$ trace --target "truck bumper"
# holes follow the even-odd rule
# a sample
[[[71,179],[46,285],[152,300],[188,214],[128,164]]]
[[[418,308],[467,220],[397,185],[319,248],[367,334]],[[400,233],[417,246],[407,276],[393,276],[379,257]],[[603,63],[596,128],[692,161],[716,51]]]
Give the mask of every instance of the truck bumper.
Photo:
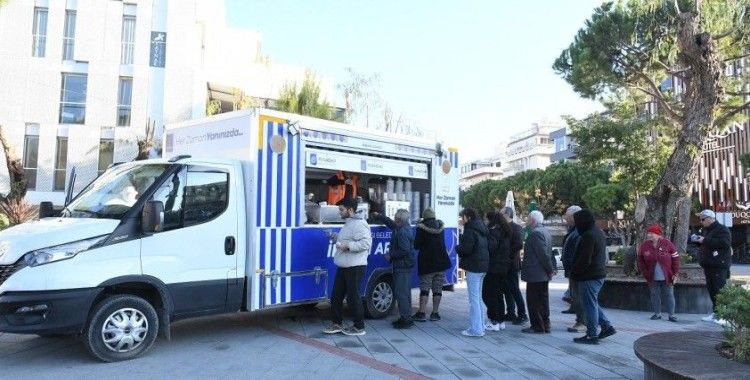
[[[100,288],[30,292],[7,292],[0,295],[0,332],[23,334],[55,334],[78,333],[82,331],[87,321],[89,312],[92,303],[101,290]]]

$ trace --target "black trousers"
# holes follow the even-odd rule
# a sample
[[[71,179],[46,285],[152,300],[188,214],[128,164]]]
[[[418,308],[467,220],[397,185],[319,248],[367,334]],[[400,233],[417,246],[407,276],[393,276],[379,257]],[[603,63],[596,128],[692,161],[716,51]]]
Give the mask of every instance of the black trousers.
[[[348,306],[354,311],[353,322],[354,326],[360,329],[364,329],[364,312],[360,294],[360,284],[365,274],[366,266],[357,266],[345,268],[338,267],[336,271],[331,298],[331,308],[333,315],[333,323],[342,324],[343,320],[343,301],[346,296]]]
[[[530,322],[532,328],[537,331],[549,330],[550,326],[550,321],[548,282],[532,282],[527,283],[526,292],[528,315]]]
[[[524,300],[519,287],[519,272],[514,270],[510,270],[505,279],[505,289],[504,287],[505,302],[507,306],[507,314],[512,316],[516,315],[516,306],[518,310],[517,316],[521,317],[526,315]]]
[[[487,273],[483,280],[482,295],[483,301],[487,308],[487,317],[494,323],[498,323],[503,321],[505,306],[503,291],[505,287],[505,277],[499,273]]]
[[[711,300],[713,305],[713,312],[716,313],[716,298],[718,294],[725,285],[729,276],[729,270],[721,268],[704,268],[704,272],[706,279],[707,289]]]

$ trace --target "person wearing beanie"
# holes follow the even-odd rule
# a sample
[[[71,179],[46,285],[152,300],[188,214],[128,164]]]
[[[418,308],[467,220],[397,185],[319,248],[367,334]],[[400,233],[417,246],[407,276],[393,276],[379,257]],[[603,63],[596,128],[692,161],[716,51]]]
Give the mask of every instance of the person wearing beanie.
[[[586,321],[586,335],[573,339],[575,343],[588,344],[598,344],[599,340],[614,335],[616,331],[609,321],[598,303],[598,296],[606,276],[606,264],[607,260],[606,243],[606,238],[602,230],[597,226],[593,213],[587,209],[582,209],[573,215],[576,229],[580,237],[575,250],[574,260],[570,272],[570,276],[577,284],[580,297],[580,304],[583,310]],[[597,335],[597,329],[600,325],[601,331]]]
[[[662,236],[663,232],[657,223],[646,228],[646,239],[639,247],[637,254],[637,261],[639,270],[647,281],[650,290],[651,302],[654,313],[650,320],[662,319],[661,309],[662,297],[666,302],[669,322],[677,322],[675,315],[675,301],[673,289],[673,285],[679,271],[680,259],[675,247],[670,241]]]
[[[444,222],[436,218],[435,213],[431,208],[426,208],[422,214],[422,221],[416,225],[415,248],[418,252],[417,262],[420,287],[419,310],[413,315],[412,320],[422,322],[427,320],[426,309],[430,293],[432,290],[432,311],[430,315],[430,321],[440,321],[439,308],[442,292],[442,288],[446,281],[445,271],[452,266],[445,246]]]

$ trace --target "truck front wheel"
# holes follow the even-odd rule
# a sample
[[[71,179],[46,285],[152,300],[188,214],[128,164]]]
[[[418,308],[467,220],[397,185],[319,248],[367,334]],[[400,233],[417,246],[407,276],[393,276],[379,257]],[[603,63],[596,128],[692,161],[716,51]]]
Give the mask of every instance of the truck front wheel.
[[[156,311],[152,305],[143,298],[131,295],[114,295],[106,298],[97,304],[92,311],[91,317],[84,335],[84,343],[91,354],[98,359],[105,362],[113,362],[133,359],[148,350],[154,343],[158,334],[159,322]]]
[[[368,284],[367,291],[363,302],[366,315],[370,318],[378,319],[386,317],[391,311],[395,304],[394,299],[394,294],[391,279],[388,275],[378,276],[377,279]]]

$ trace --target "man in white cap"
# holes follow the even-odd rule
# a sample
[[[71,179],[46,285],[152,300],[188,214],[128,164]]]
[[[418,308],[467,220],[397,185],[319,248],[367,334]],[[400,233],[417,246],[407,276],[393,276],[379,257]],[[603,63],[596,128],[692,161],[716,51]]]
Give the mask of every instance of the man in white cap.
[[[713,313],[703,318],[704,321],[724,324],[725,321],[715,319],[716,305],[716,296],[725,285],[729,276],[729,271],[731,263],[731,234],[728,228],[717,221],[715,211],[706,209],[697,214],[703,227],[702,232],[702,236],[694,235],[690,238],[701,246],[699,263],[704,269],[707,287],[713,306]]]

